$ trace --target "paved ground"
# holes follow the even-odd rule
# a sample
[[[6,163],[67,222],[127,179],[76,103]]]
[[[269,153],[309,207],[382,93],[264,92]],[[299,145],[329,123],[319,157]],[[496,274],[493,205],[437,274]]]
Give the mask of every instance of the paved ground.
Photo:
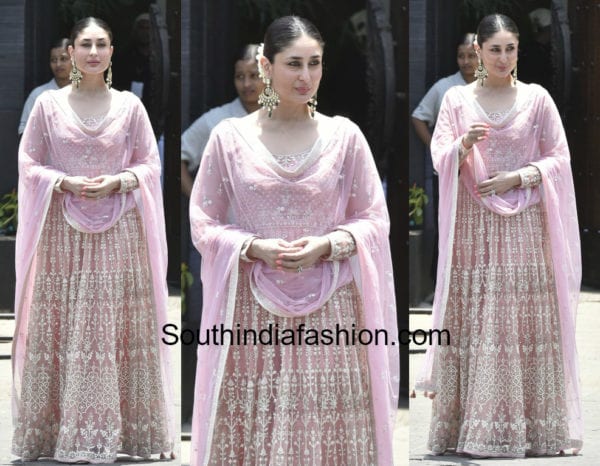
[[[12,434],[12,422],[10,401],[11,391],[11,360],[0,359],[0,465],[23,465],[38,466],[51,465],[56,466],[62,463],[50,461],[22,462],[10,453],[10,449]],[[181,404],[180,395],[180,365],[179,351],[173,350],[172,354],[174,373],[175,412],[179,413]],[[181,312],[179,297],[173,296],[169,298],[168,319],[179,326]],[[151,461],[133,461],[124,459],[119,461],[126,464],[147,465],[163,463],[175,466],[180,464],[180,446],[178,445],[176,451],[178,459],[168,463],[157,460]],[[14,329],[14,321],[0,320],[0,336],[12,336]],[[0,342],[0,356],[10,354],[11,343]],[[179,417],[175,425],[179,426]],[[171,348],[178,348],[176,345]]]
[[[546,464],[553,466],[568,465],[600,465],[600,337],[597,332],[600,325],[600,291],[584,291],[581,295],[578,311],[577,336],[581,375],[583,410],[585,418],[585,427],[584,448],[579,456],[572,456],[517,459],[472,459],[455,456],[433,456],[427,454],[426,445],[431,408],[431,401],[418,394],[417,398],[411,399],[410,408],[410,465],[415,466],[482,465],[507,465],[514,466],[523,465],[532,466]],[[423,355],[413,354],[410,358],[411,387],[423,360]],[[426,329],[430,327],[430,318],[426,316],[411,316],[411,327]]]

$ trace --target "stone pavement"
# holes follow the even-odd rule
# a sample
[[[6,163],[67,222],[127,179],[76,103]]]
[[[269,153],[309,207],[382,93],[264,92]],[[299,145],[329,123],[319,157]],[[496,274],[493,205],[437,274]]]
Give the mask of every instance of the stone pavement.
[[[526,465],[531,466],[546,464],[553,466],[572,465],[600,465],[600,335],[596,332],[600,327],[600,290],[586,290],[581,293],[577,321],[577,341],[581,373],[582,397],[585,428],[583,450],[579,456],[552,457],[517,459],[472,459],[452,455],[436,456],[428,455],[426,446],[431,408],[431,401],[420,394],[415,398],[410,400],[410,465],[415,466],[483,465],[510,466]],[[410,359],[410,385],[414,386],[414,381],[424,359],[423,354],[411,354]],[[421,315],[411,316],[411,329],[430,329],[430,317]]]
[[[11,361],[7,359],[0,359],[0,465],[21,465],[38,466],[51,465],[56,466],[63,464],[50,460],[46,461],[22,462],[10,453],[12,435],[11,396]],[[180,426],[179,414],[181,405],[180,392],[180,353],[177,346],[173,346],[172,357],[174,389],[176,421],[176,427]],[[134,461],[125,456],[119,459],[119,463],[140,465],[163,464],[171,466],[177,466],[181,464],[180,444],[176,448],[177,459],[170,462],[156,460],[150,461]],[[180,328],[180,298],[176,296],[170,296],[168,306],[168,321],[177,324]],[[14,321],[0,320],[0,337],[12,336],[14,329]],[[0,341],[0,356],[10,354],[12,344]]]

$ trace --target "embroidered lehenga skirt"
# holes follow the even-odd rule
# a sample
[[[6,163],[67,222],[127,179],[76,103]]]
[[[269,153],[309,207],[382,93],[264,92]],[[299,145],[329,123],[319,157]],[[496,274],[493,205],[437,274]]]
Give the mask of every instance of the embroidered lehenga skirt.
[[[229,351],[220,388],[212,438],[210,442],[210,465],[279,466],[376,466],[376,456],[366,346],[356,345],[307,345],[296,340],[294,345],[268,344],[231,345]],[[277,328],[281,336],[286,328],[296,330],[302,325],[308,330],[336,329],[336,324],[351,331],[353,324],[359,330],[363,321],[361,299],[353,282],[336,290],[324,307],[305,317],[285,318],[270,313],[260,306],[252,294],[247,274],[242,272],[239,279],[234,321],[242,329],[259,329]]]
[[[460,182],[448,299],[442,326],[450,331],[451,344],[440,348],[434,363],[438,392],[434,400],[428,447],[436,454],[448,450],[478,455],[516,457],[526,455],[556,454],[562,449],[570,448],[565,401],[565,387],[561,345],[559,316],[545,215],[541,204],[533,206],[515,216],[504,217],[491,212],[475,201]]]
[[[96,234],[81,233],[70,226],[63,217],[60,204],[55,195],[52,201],[38,245],[36,257],[37,264],[32,305],[29,318],[26,354],[23,371],[19,414],[13,440],[13,453],[26,460],[49,456],[61,461],[113,462],[118,452],[144,457],[170,450],[160,368],[156,318],[147,248],[141,219],[136,209],[129,210],[110,230]]]

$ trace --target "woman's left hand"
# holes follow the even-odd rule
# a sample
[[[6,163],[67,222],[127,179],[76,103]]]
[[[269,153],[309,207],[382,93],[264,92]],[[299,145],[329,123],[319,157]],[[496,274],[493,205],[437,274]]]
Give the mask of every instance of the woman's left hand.
[[[117,175],[102,175],[89,180],[90,184],[86,187],[84,196],[88,198],[95,199],[107,197],[109,195],[120,188],[120,177]]]
[[[503,194],[521,184],[520,176],[517,171],[506,172],[504,171],[495,174],[490,178],[475,186],[476,192],[482,197],[484,197]]]
[[[302,247],[300,251],[292,253],[283,253],[279,254],[278,265],[287,271],[300,272],[304,269],[311,267],[321,260],[321,257],[328,256],[331,252],[331,247],[329,239],[324,236],[307,236],[291,242],[291,246]]]

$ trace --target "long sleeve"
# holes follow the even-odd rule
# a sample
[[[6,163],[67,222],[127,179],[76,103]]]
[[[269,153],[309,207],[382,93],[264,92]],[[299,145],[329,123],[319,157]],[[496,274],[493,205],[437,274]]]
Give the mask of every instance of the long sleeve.
[[[331,252],[329,256],[327,256],[325,260],[333,261],[346,259],[356,254],[356,242],[349,232],[342,230],[336,230],[326,235],[330,242]]]

